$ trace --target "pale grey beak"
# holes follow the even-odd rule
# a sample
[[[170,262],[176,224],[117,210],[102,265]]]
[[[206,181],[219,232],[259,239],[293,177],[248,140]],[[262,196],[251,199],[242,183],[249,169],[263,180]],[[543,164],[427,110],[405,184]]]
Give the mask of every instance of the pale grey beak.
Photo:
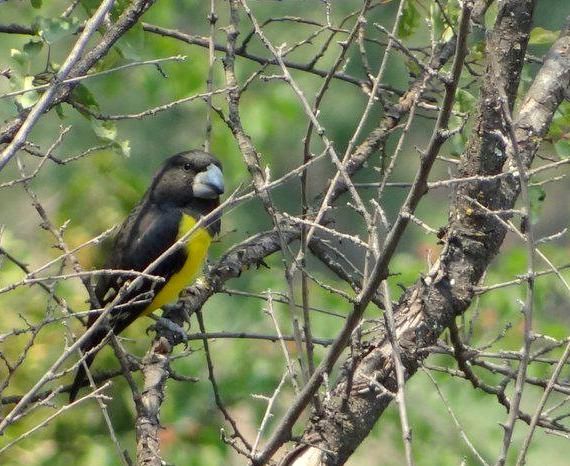
[[[198,198],[209,199],[213,199],[224,193],[224,185],[223,174],[219,167],[213,164],[210,164],[205,171],[198,173],[195,177],[192,186],[194,196]]]

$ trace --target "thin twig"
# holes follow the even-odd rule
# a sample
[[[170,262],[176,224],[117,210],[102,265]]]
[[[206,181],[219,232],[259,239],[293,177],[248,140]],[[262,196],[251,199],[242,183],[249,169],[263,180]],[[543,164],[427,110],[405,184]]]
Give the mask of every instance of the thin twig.
[[[12,140],[0,155],[0,171],[4,168],[9,161],[24,144],[33,127],[50,104],[63,81],[67,76],[77,61],[79,60],[91,37],[96,32],[106,15],[114,4],[114,0],[103,0],[93,15],[87,22],[84,29],[76,43],[54,78],[53,82],[40,98],[30,112]]]

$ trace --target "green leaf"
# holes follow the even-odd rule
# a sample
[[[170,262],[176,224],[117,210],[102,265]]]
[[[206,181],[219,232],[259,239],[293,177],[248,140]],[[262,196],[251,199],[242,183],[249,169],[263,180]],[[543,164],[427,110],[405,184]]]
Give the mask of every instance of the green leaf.
[[[446,27],[443,16],[439,7],[434,2],[430,2],[430,19],[433,26],[434,32],[434,36],[437,38],[441,37]]]
[[[461,155],[465,150],[467,139],[462,133],[458,133],[453,135],[450,142],[451,146],[450,154],[457,157]]]
[[[408,59],[404,62],[407,68],[410,75],[414,77],[419,76],[420,72],[421,74],[421,68],[414,60]]]
[[[119,48],[124,58],[135,61],[141,60],[141,55],[144,50],[145,40],[145,33],[143,29],[142,23],[137,23],[128,31],[124,34],[119,42]]]
[[[55,75],[56,74],[50,71],[44,71],[46,72],[41,72],[35,75],[34,78],[34,83],[33,81],[34,86],[39,86],[49,84],[51,83]]]
[[[86,86],[82,84],[78,84],[74,89],[71,96],[74,101],[90,109],[95,110],[99,110],[99,106],[94,96]],[[89,114],[82,112],[81,113],[88,118],[90,118]]]
[[[113,7],[111,11],[111,17],[115,22],[119,17],[130,4],[130,0],[117,0],[113,6]]]
[[[17,63],[22,66],[25,66],[28,62],[28,54],[25,53],[17,49],[11,49],[10,52],[12,59]]]
[[[559,156],[566,158],[570,156],[568,149],[568,144],[570,144],[570,102],[566,101],[561,103],[555,114],[549,129],[549,133],[548,136],[554,145],[555,149]]]
[[[99,0],[81,0],[81,4],[87,13],[90,14],[94,12],[97,8],[99,6],[100,2]]]
[[[449,41],[453,37],[454,33],[453,29],[451,27],[447,26],[446,27],[443,32],[442,36],[442,40],[445,42]]]
[[[450,154],[454,156],[460,156],[464,152],[467,141],[467,138],[463,132],[460,132],[453,135],[450,140]],[[460,118],[456,116],[452,116],[450,122],[450,127],[456,127],[460,126],[464,122]]]
[[[546,193],[541,186],[533,186],[529,188],[529,197],[531,210],[532,220],[533,224],[537,222],[538,218],[546,197]]]
[[[558,32],[545,29],[541,27],[536,27],[532,29],[530,36],[529,43],[533,45],[537,45],[550,44],[554,42],[558,38],[559,34]]]
[[[78,24],[78,20],[75,18],[40,18],[37,19],[38,33],[48,44],[52,44],[63,38],[64,38],[73,34],[77,28]]]
[[[456,96],[456,103],[459,111],[468,113],[474,109],[477,99],[473,95],[467,91],[463,89],[458,89]]]
[[[398,36],[401,38],[406,38],[412,35],[417,29],[421,19],[421,15],[417,9],[414,5],[414,2],[410,0],[411,1],[406,2],[398,30]]]
[[[16,97],[16,102],[24,109],[32,107],[38,101],[39,97],[39,92],[31,91]],[[34,82],[35,76],[26,76],[23,81],[23,89],[30,89],[34,87]]]
[[[31,6],[34,8],[38,9],[42,7],[42,0],[31,0]]]
[[[30,40],[30,41],[23,45],[23,51],[30,57],[36,56],[40,52],[44,45],[42,41],[38,40]]]
[[[570,156],[570,140],[566,139],[562,139],[557,142],[554,145],[555,150],[558,156],[562,158],[569,158]]]
[[[475,42],[469,51],[469,59],[474,61],[475,62],[482,62],[484,59],[486,54],[485,49],[486,45],[485,41],[481,40],[476,42]]]
[[[492,2],[485,15],[485,29],[490,30],[494,28],[495,23],[497,19],[499,8],[497,4],[497,2]]]
[[[118,141],[111,146],[121,155],[125,157],[130,157],[131,153],[130,141],[129,140],[126,140],[122,141]]]
[[[89,112],[78,109],[82,116],[89,120],[91,127],[98,138],[106,142],[112,142],[111,146],[114,151],[119,154],[126,157],[130,156],[130,140],[119,141],[117,138],[118,130],[115,121],[101,120],[93,117]],[[74,101],[91,110],[99,110],[99,105],[90,90],[84,84],[80,84],[73,90],[72,97]],[[63,111],[59,117],[63,118]]]
[[[440,38],[444,41],[450,40],[454,34],[454,29],[449,25],[448,20],[452,25],[457,24],[461,11],[461,5],[456,1],[448,1],[444,8],[445,16],[441,10],[441,4],[436,4],[436,2],[431,2],[430,15],[434,29],[435,38]]]
[[[56,113],[60,120],[66,119],[65,118],[65,116],[63,108],[61,104],[59,104],[55,106],[55,109]]]
[[[91,126],[97,136],[105,141],[109,141],[110,142],[115,141],[117,134],[117,128],[115,123],[111,121],[104,120],[104,121],[93,118],[91,118]]]

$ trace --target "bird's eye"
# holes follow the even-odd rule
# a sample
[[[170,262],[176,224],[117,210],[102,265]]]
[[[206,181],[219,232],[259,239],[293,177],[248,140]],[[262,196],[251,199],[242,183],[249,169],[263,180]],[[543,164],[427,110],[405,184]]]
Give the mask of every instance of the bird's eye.
[[[184,170],[186,171],[190,171],[192,169],[192,165],[189,163],[185,163],[183,167]]]

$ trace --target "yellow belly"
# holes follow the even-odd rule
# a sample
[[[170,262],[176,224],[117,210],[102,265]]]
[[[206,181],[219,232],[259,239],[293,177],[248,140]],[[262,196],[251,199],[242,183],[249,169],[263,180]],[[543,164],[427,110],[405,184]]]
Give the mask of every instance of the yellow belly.
[[[190,237],[185,246],[187,253],[187,259],[180,271],[173,275],[155,297],[142,314],[147,315],[161,307],[176,300],[182,290],[192,282],[201,271],[212,238],[206,229],[199,227]],[[188,215],[183,214],[178,233],[177,240],[181,238],[193,228],[197,221]]]

